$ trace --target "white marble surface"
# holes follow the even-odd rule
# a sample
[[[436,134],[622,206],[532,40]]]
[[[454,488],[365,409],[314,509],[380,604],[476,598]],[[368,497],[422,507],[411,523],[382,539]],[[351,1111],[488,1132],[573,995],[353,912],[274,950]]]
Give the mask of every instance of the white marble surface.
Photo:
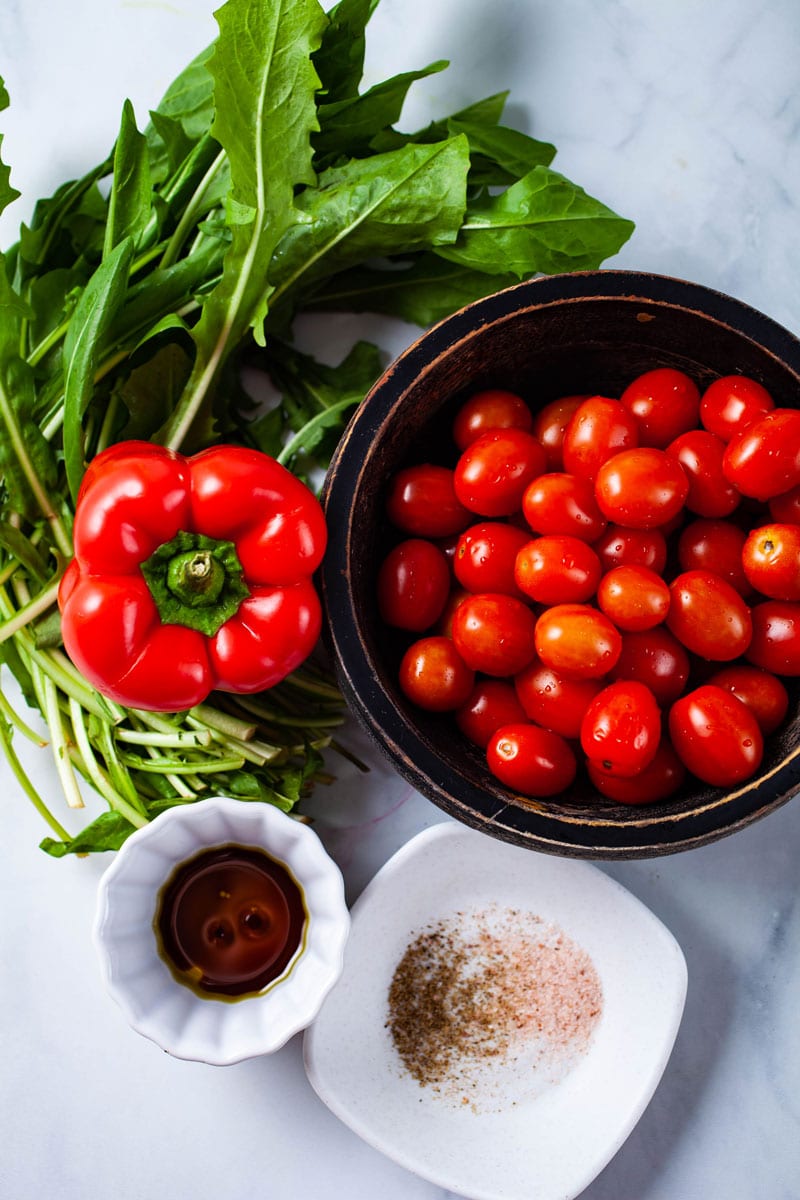
[[[637,232],[614,264],[679,275],[728,291],[800,332],[800,93],[797,88],[800,7],[790,0],[509,0],[490,6],[477,0],[383,0],[372,26],[369,71],[373,79],[445,56],[454,66],[419,86],[408,124],[509,86],[514,120],[560,147],[555,165],[638,223]],[[287,1200],[441,1200],[445,1193],[384,1159],[339,1124],[319,1102],[304,1077],[299,1037],[271,1058],[221,1070],[172,1060],[130,1031],[102,990],[89,933],[101,860],[53,862],[36,848],[44,829],[3,763],[0,768],[2,938],[0,1195],[9,1200],[182,1197]],[[797,801],[739,835],[684,855],[606,868],[663,919],[685,949],[690,979],[686,1015],[666,1075],[632,1137],[584,1194],[587,1200],[699,1200],[703,1198],[795,1200],[800,1196],[800,1024],[800,906],[797,902],[800,807]],[[211,4],[204,1],[0,0],[0,65],[13,101],[1,118],[4,156],[24,197],[0,221],[0,242],[7,244],[37,196],[99,160],[114,139],[121,101],[130,95],[140,120],[179,68],[214,35]],[[338,785],[315,803],[322,835],[344,871],[351,900],[395,847],[442,815],[372,756],[375,768],[366,781],[343,768]],[[56,794],[48,756],[24,749],[33,775],[45,792]],[[364,323],[396,351],[414,332]]]

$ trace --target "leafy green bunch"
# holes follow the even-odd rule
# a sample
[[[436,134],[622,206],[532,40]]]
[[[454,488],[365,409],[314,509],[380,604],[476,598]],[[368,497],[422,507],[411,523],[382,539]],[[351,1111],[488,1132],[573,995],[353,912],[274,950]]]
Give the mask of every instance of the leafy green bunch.
[[[349,414],[381,371],[380,351],[358,341],[334,367],[297,350],[291,334],[298,313],[324,310],[373,311],[426,326],[472,300],[533,274],[597,267],[629,238],[633,226],[549,167],[555,148],[501,124],[506,94],[497,94],[411,134],[396,129],[410,85],[446,67],[441,61],[361,90],[367,26],[378,0],[342,0],[327,15],[315,0],[229,0],[218,13],[219,38],[178,76],[141,131],[126,101],[115,146],[107,159],[39,204],[0,264],[0,663],[14,674],[27,702],[43,714],[65,795],[72,808],[82,805],[79,777],[89,781],[109,808],[73,838],[38,796],[13,747],[14,730],[42,743],[0,690],[0,740],[18,780],[57,836],[42,843],[52,854],[112,848],[165,807],[194,801],[209,787],[291,809],[314,783],[327,777],[322,756],[342,718],[341,698],[325,673],[308,666],[262,697],[219,696],[190,713],[154,714],[120,708],[90,689],[61,650],[56,602],[58,583],[70,556],[74,502],[87,462],[112,442],[139,437],[191,452],[219,440],[237,441],[267,450],[303,477],[326,462]],[[256,412],[239,379],[242,362],[257,363],[273,380],[280,399],[268,413]],[[0,211],[18,195],[0,159]],[[9,100],[0,82],[0,112]]]

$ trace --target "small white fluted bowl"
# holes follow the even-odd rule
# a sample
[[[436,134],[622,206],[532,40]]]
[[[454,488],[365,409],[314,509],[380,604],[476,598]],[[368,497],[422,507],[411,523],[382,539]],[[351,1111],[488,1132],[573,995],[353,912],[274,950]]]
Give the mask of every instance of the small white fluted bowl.
[[[339,977],[350,924],[341,873],[312,829],[268,804],[216,797],[166,811],[123,843],[100,882],[93,934],[107,990],[120,1006],[132,1028],[175,1057],[223,1066],[273,1052],[314,1020],[327,993]],[[308,914],[305,941],[279,980],[255,995],[223,1000],[201,996],[177,980],[160,954],[154,926],[159,892],[178,866],[204,850],[231,844],[260,848],[285,865],[302,889]]]

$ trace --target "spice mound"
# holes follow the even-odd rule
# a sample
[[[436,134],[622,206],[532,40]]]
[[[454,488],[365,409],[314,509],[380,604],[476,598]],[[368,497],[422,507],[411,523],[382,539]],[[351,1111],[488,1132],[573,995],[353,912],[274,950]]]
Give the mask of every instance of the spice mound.
[[[398,963],[389,988],[387,1028],[406,1073],[448,1105],[469,1106],[475,1111],[497,1111],[530,1099],[564,1078],[587,1051],[602,1012],[602,985],[590,956],[558,927],[529,912],[492,905],[478,910],[460,911],[428,925],[413,938]]]

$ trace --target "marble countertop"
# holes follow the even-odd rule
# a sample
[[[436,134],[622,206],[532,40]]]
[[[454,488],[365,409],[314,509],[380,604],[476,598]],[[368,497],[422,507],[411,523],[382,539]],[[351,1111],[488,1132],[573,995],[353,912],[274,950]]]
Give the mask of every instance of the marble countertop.
[[[490,8],[477,0],[383,0],[371,24],[368,70],[372,80],[447,56],[452,69],[419,84],[407,111],[408,126],[510,87],[510,115],[518,126],[557,145],[556,167],[638,224],[635,235],[610,264],[680,276],[726,291],[800,332],[800,92],[797,87],[800,9],[792,0],[661,0],[506,0]],[[89,934],[102,859],[54,862],[36,848],[45,830],[3,761],[0,767],[3,938],[0,974],[2,1138],[0,1194],[12,1200],[175,1197],[289,1200],[439,1200],[447,1194],[382,1157],[337,1121],[315,1096],[303,1072],[300,1037],[272,1057],[222,1069],[175,1061],[132,1032],[103,990]],[[796,801],[733,837],[677,856],[603,867],[662,918],[684,949],[689,973],[688,1001],[675,1049],[651,1104],[621,1150],[583,1195],[589,1200],[699,1200],[703,1198],[795,1200],[800,1196],[800,1023],[800,906],[797,901],[800,807]],[[0,220],[0,244],[9,244],[36,198],[100,160],[114,140],[122,100],[129,95],[141,122],[177,71],[215,35],[211,5],[204,0],[74,0],[68,5],[0,0],[0,64],[12,105],[0,118],[4,157],[23,196]],[[389,855],[419,829],[443,819],[438,809],[408,789],[353,728],[348,734],[374,765],[367,778],[343,766],[336,785],[313,801],[318,830],[343,870],[351,902]],[[55,773],[46,754],[19,747],[42,792],[56,797]],[[415,331],[366,320],[367,332],[394,353],[410,341]]]

